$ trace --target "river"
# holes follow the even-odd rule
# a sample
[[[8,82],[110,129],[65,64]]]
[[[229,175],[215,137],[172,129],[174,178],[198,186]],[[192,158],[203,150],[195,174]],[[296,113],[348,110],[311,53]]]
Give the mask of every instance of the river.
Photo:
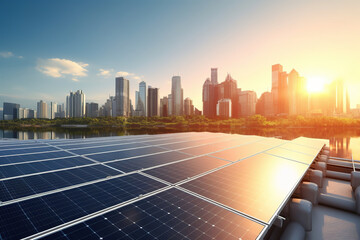
[[[331,156],[351,159],[360,160],[360,129],[322,128],[260,128],[239,128],[235,129],[231,128],[219,129],[208,129],[204,128],[200,129],[120,129],[109,128],[111,129],[95,128],[58,128],[60,129],[46,130],[28,130],[24,131],[14,130],[8,130],[0,129],[0,138],[13,138],[21,140],[38,139],[60,139],[64,138],[68,139],[77,138],[87,138],[103,136],[116,136],[127,135],[150,134],[156,134],[173,132],[192,131],[201,131],[222,132],[235,134],[256,135],[270,137],[274,137],[291,140],[301,136],[313,138],[328,139],[331,151]]]

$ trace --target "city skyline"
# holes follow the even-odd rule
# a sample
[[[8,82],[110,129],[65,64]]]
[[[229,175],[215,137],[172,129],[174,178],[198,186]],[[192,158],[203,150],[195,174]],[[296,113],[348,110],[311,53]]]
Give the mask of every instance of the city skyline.
[[[80,89],[87,93],[90,102],[101,104],[113,93],[113,78],[122,75],[130,79],[131,99],[135,103],[135,97],[132,90],[143,80],[149,85],[159,87],[160,98],[171,91],[171,77],[180,74],[185,95],[191,98],[195,107],[202,109],[201,86],[208,76],[208,69],[216,66],[219,70],[219,79],[224,79],[229,72],[241,88],[255,91],[259,97],[262,92],[271,90],[269,69],[272,64],[281,63],[288,72],[294,68],[310,81],[331,81],[341,77],[348,86],[352,109],[360,100],[356,93],[360,86],[360,71],[355,65],[360,49],[357,43],[359,39],[356,28],[359,17],[356,12],[360,3],[355,1],[336,2],[296,3],[281,2],[271,3],[242,3],[235,1],[220,3],[213,1],[181,2],[166,2],[134,4],[130,2],[107,2],[110,4],[99,4],[94,1],[87,1],[87,5],[65,1],[56,4],[45,1],[39,1],[35,4],[24,1],[12,1],[2,5],[0,27],[4,37],[0,39],[0,101],[19,102],[23,107],[36,108],[35,103],[40,99],[50,102],[63,102],[63,93]],[[114,14],[120,9],[128,9],[122,14]],[[75,14],[81,10],[82,15]],[[162,6],[156,8],[149,5]],[[45,17],[47,21],[40,21]]]

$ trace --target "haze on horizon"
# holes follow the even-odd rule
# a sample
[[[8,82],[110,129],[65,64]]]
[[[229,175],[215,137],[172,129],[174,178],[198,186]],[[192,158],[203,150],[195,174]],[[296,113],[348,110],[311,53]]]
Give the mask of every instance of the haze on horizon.
[[[24,107],[34,108],[38,100],[64,102],[68,92],[82,89],[85,93],[87,102],[94,101],[102,105],[110,95],[114,95],[115,75],[123,75],[131,81],[130,90],[132,101],[141,79],[146,81],[147,85],[160,88],[160,98],[170,93],[172,75],[181,75],[184,96],[193,99],[195,107],[202,109],[202,86],[207,77],[210,77],[210,67],[218,67],[219,82],[223,81],[228,72],[236,80],[239,88],[256,91],[259,98],[262,92],[271,90],[271,65],[278,63],[283,65],[285,71],[289,72],[294,68],[307,80],[329,82],[338,78],[342,78],[349,89],[351,108],[360,103],[360,69],[358,65],[360,53],[360,1],[252,1],[217,1],[211,0],[185,1],[94,1],[47,1],[43,0],[27,1],[3,1],[0,5],[0,105],[4,101],[18,102]]]

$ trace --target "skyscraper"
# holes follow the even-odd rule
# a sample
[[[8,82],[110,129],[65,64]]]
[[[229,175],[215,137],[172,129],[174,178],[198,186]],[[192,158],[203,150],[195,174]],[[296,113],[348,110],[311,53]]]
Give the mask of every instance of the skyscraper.
[[[300,77],[298,72],[294,69],[288,74],[288,99],[289,111],[289,115],[305,115],[307,111],[308,99],[307,97],[306,82],[304,77]]]
[[[223,82],[218,85],[217,84],[218,92],[218,98],[219,100],[224,99],[230,99],[231,101],[231,105],[232,109],[231,113],[231,117],[238,117],[238,95],[237,82],[228,74],[224,82]]]
[[[190,115],[194,115],[194,106],[191,99],[188,96],[184,101],[184,115],[188,116]]]
[[[168,115],[168,97],[164,96],[161,100],[160,98],[160,116],[163,117],[167,117]]]
[[[147,97],[146,91],[147,93],[146,87],[146,83],[143,81],[139,83],[139,91],[136,91],[135,94],[135,104],[136,102],[135,109],[135,115],[138,116],[146,116],[147,108]]]
[[[216,115],[216,108],[217,102],[216,95],[218,94],[215,94],[217,90],[216,86],[218,85],[212,83],[209,78],[207,78],[203,85],[203,91],[202,95],[203,105],[203,113],[206,117],[210,118],[214,118]]]
[[[50,105],[50,119],[55,119],[55,114],[57,111],[57,103],[53,102],[51,102]]]
[[[231,118],[232,116],[232,100],[230,99],[220,99],[217,104],[217,116],[224,118]]]
[[[239,103],[238,101],[239,107],[239,116],[244,117],[255,115],[256,111],[256,107],[257,97],[256,92],[252,91],[240,91],[239,98]]]
[[[287,77],[287,73],[283,71],[283,66],[279,64],[276,64],[272,66],[272,90],[274,109],[275,114],[280,115],[288,114],[289,110],[288,99],[288,90]]]
[[[143,81],[139,83],[139,100],[142,101],[143,105],[143,107],[142,112],[143,110],[142,116],[147,116],[147,94],[146,83]]]
[[[183,91],[181,87],[181,77],[179,76],[173,76],[172,79],[172,93],[171,91],[172,99],[172,115],[179,116],[183,114]]]
[[[115,112],[116,116],[122,116],[127,117],[130,115],[130,111],[129,86],[129,80],[125,79],[122,77],[116,77],[115,92],[115,103],[116,101]]]
[[[264,92],[259,99],[256,104],[256,114],[259,114],[265,116],[270,116],[274,115],[273,107],[274,107],[273,101],[273,97],[271,92]]]
[[[211,83],[215,85],[218,84],[218,72],[217,70],[219,69],[215,68],[211,68]]]
[[[173,114],[173,99],[172,94],[169,94],[168,97],[168,106],[167,111],[168,109],[167,116],[172,116]]]
[[[153,88],[150,86],[149,85],[148,92],[148,99],[147,103],[148,109],[147,108],[148,117],[159,116],[159,89],[157,88]]]
[[[42,100],[40,100],[37,104],[37,112],[38,118],[48,118],[48,108],[47,103]]]
[[[3,120],[9,120],[18,119],[18,111],[20,107],[20,104],[4,102],[3,105]]]
[[[66,102],[67,107],[66,112],[67,117],[73,118],[74,117],[85,117],[86,110],[85,95],[82,90],[78,90],[78,91],[74,93],[72,92],[67,96],[66,100],[67,104]]]
[[[95,118],[99,116],[98,103],[90,102],[92,103],[86,103],[86,117]]]

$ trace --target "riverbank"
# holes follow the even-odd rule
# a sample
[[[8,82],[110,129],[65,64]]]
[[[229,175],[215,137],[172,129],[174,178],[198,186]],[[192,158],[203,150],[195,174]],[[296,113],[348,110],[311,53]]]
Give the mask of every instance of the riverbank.
[[[348,118],[322,117],[317,117],[307,118],[302,116],[290,117],[280,117],[266,118],[259,115],[255,115],[247,118],[231,119],[209,119],[203,116],[184,116],[162,117],[131,117],[127,118],[123,117],[110,117],[88,118],[59,118],[51,120],[49,119],[28,119],[0,121],[0,128],[5,129],[54,128],[114,128],[141,129],[176,128],[270,128],[315,128],[319,127],[324,128],[334,127],[347,128],[360,128],[360,119]]]

